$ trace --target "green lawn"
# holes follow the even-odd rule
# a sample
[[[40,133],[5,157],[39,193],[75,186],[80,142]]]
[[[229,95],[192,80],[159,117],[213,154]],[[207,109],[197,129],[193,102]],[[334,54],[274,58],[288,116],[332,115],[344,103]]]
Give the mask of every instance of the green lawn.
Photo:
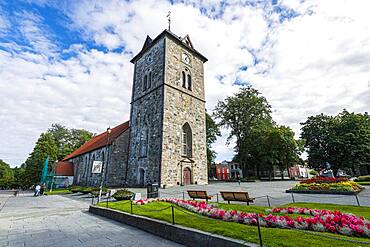
[[[47,195],[51,195],[66,194],[71,193],[68,189],[62,188],[64,189],[54,189],[50,192],[48,191],[44,193]]]
[[[370,186],[370,181],[364,181],[360,182],[356,182],[359,184],[365,186]]]
[[[231,222],[225,222],[205,217],[186,211],[186,213],[179,210],[185,210],[175,205],[175,223],[189,227],[194,228],[216,234],[218,234],[237,239],[245,240],[249,242],[258,243],[258,236],[257,227]],[[356,244],[313,235],[292,230],[272,228],[261,228],[261,232],[264,246],[274,246],[278,247],[283,246],[356,246],[361,246],[360,244]],[[165,210],[160,212],[152,212],[144,210],[159,210],[167,207],[172,204],[161,202],[155,202],[144,205],[133,205],[133,213],[168,222],[172,221],[171,208]],[[330,204],[297,203],[293,204],[288,204],[283,206],[291,206],[317,208],[323,208],[335,210],[340,210],[344,212],[349,212],[370,218],[370,207],[341,206]],[[233,204],[219,204],[219,208],[232,209],[248,212],[266,213],[265,209],[269,207],[239,205]],[[118,202],[110,202],[108,207],[127,212],[130,212],[130,205],[129,201],[122,201]],[[370,239],[362,238],[347,237],[336,234],[324,233],[319,233],[333,237],[370,242]],[[101,203],[100,206],[105,207],[106,203]]]

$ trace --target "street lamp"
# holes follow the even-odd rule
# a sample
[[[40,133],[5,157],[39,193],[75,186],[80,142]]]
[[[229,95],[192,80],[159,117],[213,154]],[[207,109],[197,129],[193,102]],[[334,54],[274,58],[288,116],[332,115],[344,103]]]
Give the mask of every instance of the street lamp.
[[[107,129],[107,135],[106,150],[105,161],[103,161],[103,164],[101,174],[101,180],[99,192],[98,202],[100,202],[102,194],[103,182],[104,184],[105,178],[105,171],[108,165],[108,159],[109,153],[108,149],[110,133],[111,133],[111,129],[109,126]]]

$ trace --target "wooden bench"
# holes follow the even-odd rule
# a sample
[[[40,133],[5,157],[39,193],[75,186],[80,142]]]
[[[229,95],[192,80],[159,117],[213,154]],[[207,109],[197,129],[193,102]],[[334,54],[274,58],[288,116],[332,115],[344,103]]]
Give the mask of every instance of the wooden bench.
[[[212,199],[212,196],[209,196],[207,192],[208,191],[198,191],[188,190],[187,192],[190,198],[195,199],[205,199],[207,203],[208,201],[208,200]]]
[[[228,201],[229,205],[230,203],[230,201],[234,201],[247,202],[247,204],[248,206],[251,201],[253,203],[255,199],[250,197],[249,196],[248,192],[237,192],[224,191],[220,192],[223,199],[223,200]]]

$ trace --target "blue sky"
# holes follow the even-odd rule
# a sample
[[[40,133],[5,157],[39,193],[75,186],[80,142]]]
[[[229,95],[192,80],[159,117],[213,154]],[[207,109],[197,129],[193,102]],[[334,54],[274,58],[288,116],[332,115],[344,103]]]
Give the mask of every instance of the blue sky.
[[[307,116],[320,113],[335,114],[344,109],[361,112],[370,110],[370,59],[366,54],[370,54],[370,22],[366,10],[370,6],[367,0],[352,2],[344,0],[320,1],[287,0],[223,1],[206,0],[198,1],[168,1],[164,0],[126,1],[115,0],[99,1],[71,1],[15,0],[11,1],[0,1],[0,112],[0,158],[14,166],[22,163],[31,151],[39,135],[53,123],[58,122],[72,128],[84,128],[94,132],[98,132],[127,120],[129,113],[133,67],[129,60],[139,51],[147,35],[154,37],[167,27],[166,13],[172,11],[172,31],[181,37],[189,34],[196,49],[209,59],[205,66],[205,77],[207,108],[210,113],[217,102],[237,91],[240,87],[250,84],[262,92],[272,105],[274,118],[277,123],[290,126],[299,135],[300,124]],[[231,159],[233,145],[225,146],[228,130],[223,130],[223,135],[214,146],[218,154],[217,160]]]

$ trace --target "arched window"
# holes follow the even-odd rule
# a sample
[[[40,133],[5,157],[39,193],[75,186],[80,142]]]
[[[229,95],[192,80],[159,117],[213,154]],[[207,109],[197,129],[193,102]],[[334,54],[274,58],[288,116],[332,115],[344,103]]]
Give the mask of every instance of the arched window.
[[[151,87],[152,79],[152,73],[150,70],[149,74],[148,83],[148,89],[152,88]]]
[[[148,81],[147,75],[145,75],[143,81],[143,91],[146,91],[147,87]]]
[[[191,76],[189,73],[187,76],[187,89],[192,90],[192,83]]]
[[[149,131],[147,127],[148,126],[144,126],[141,132],[140,141],[140,148],[141,146],[140,152],[140,156],[142,157],[146,157],[148,153],[148,149],[149,135]]]
[[[182,71],[182,87],[185,88],[186,88],[186,75],[184,71]]]
[[[191,157],[192,157],[192,133],[190,125],[187,123],[185,123],[182,128],[182,156]]]

